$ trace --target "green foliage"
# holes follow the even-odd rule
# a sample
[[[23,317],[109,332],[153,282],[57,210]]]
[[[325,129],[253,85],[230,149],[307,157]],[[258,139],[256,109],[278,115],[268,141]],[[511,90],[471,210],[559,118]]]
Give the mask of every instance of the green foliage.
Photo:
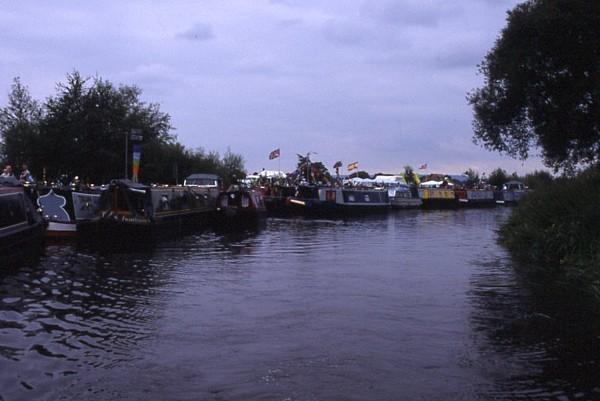
[[[100,78],[85,79],[76,71],[67,75],[66,82],[57,84],[57,93],[47,99],[42,108],[31,97],[18,78],[14,82],[7,107],[0,109],[0,129],[2,136],[2,155],[6,162],[17,164],[27,161],[34,175],[40,178],[44,168],[50,180],[66,175],[70,177],[77,175],[85,182],[106,183],[111,179],[123,176],[125,165],[125,141],[135,129],[143,136],[140,180],[144,182],[171,183],[181,182],[188,174],[200,172],[220,174],[226,181],[232,177],[244,177],[244,163],[242,157],[228,150],[222,160],[216,152],[205,153],[202,149],[195,151],[188,150],[174,139],[169,115],[161,111],[159,105],[140,101],[141,90],[135,86],[115,85]],[[130,174],[132,162],[131,157],[132,142],[128,141],[128,169]]]
[[[539,146],[546,164],[557,170],[569,171],[580,164],[592,165],[600,160],[600,61],[600,2],[587,0],[529,0],[515,7],[508,15],[508,22],[497,41],[480,66],[480,72],[486,77],[484,86],[469,94],[469,101],[474,110],[474,138],[486,148],[508,154],[514,157],[527,158],[531,146]]]
[[[0,150],[2,159],[6,163],[13,163],[16,171],[23,163],[28,163],[38,157],[40,150],[38,146],[40,134],[39,127],[42,116],[42,110],[38,103],[31,97],[27,88],[21,82],[19,78],[15,78],[12,85],[12,89],[8,99],[8,105],[0,110],[0,131],[2,141]]]
[[[536,190],[541,188],[546,187],[554,181],[554,177],[550,173],[546,171],[537,171],[537,170],[532,173],[528,173],[521,181],[523,182],[525,186],[531,189]]]
[[[47,100],[45,117],[42,123],[42,144],[46,157],[40,160],[47,169],[49,176],[55,177],[61,174],[78,175],[84,180],[96,182],[106,182],[111,178],[124,176],[124,151],[126,138],[134,129],[140,131],[144,138],[144,142],[156,146],[165,146],[174,142],[174,138],[170,133],[171,127],[169,115],[160,111],[159,106],[155,104],[146,104],[140,100],[141,90],[134,86],[116,86],[97,77],[92,80],[83,79],[77,71],[67,76],[67,82],[58,85],[58,93]]]
[[[507,172],[501,168],[497,168],[491,172],[488,178],[488,183],[493,186],[497,189],[501,189],[502,187],[509,179]]]
[[[297,171],[299,175],[300,179],[307,179],[309,183],[322,182],[330,182],[332,179],[330,174],[328,170],[322,162],[314,162],[310,160],[310,152],[305,156],[298,154]]]
[[[597,204],[600,197],[600,170],[590,169],[576,178],[562,178],[540,187],[527,196],[515,210],[507,222],[500,230],[500,241],[518,258],[526,262],[531,272],[576,286],[581,285],[592,293],[600,294],[600,229],[600,209]]]
[[[479,173],[474,170],[470,168],[468,170],[463,173],[467,176],[467,179],[466,183],[467,187],[473,187],[477,185],[480,181],[480,178]]]
[[[232,183],[235,183],[239,180],[245,178],[246,175],[244,169],[244,161],[242,156],[231,152],[228,148],[220,162],[217,172],[223,179],[225,185],[228,185]]]

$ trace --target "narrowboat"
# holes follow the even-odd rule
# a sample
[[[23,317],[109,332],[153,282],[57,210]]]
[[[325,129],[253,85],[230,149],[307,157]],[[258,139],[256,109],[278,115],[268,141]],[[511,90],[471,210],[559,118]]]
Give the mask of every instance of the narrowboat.
[[[189,187],[197,194],[202,194],[209,205],[216,209],[216,200],[221,191],[222,180],[218,175],[203,173],[195,173],[187,177],[184,181],[184,186]]]
[[[41,215],[37,210],[32,199],[30,192],[33,188],[23,186],[16,178],[10,177],[0,177],[0,264],[6,264],[12,257],[25,256],[34,250],[39,250],[43,241],[43,237],[46,225]]]
[[[509,181],[503,185],[502,190],[496,192],[496,203],[500,204],[513,205],[517,203],[527,194],[527,190],[522,182],[516,181]]]
[[[39,195],[37,199],[37,203],[42,212],[43,218],[47,221],[48,225],[46,232],[46,236],[53,238],[72,238],[76,236],[78,223],[92,219],[97,216],[101,192],[101,188],[95,188],[77,189],[67,186],[54,186],[52,187],[41,187],[38,189]]]
[[[186,227],[193,228],[211,223],[214,212],[214,207],[210,205],[207,195],[196,191],[193,187],[185,186],[150,186],[134,182],[127,179],[120,179],[112,181],[102,193],[99,202],[98,216],[79,226],[85,228],[85,234],[114,235],[128,234],[154,235],[167,232],[174,228],[179,229]]]
[[[387,189],[377,188],[326,187],[305,187],[298,190],[300,196],[290,197],[287,202],[308,214],[323,215],[346,215],[370,213],[385,212],[390,209],[390,201]]]
[[[288,198],[295,196],[296,192],[296,188],[288,185],[279,185],[276,184],[263,187],[259,187],[262,193],[266,209],[269,214],[285,214],[291,211],[288,205]]]
[[[422,206],[422,199],[418,196],[418,192],[412,190],[412,188],[407,185],[398,185],[400,186],[392,187],[388,188],[388,194],[390,199],[391,207],[394,209],[411,209],[418,208]]]
[[[478,189],[454,189],[456,201],[459,207],[491,207],[495,205],[494,191],[490,190]]]
[[[419,188],[419,196],[421,199],[423,208],[430,209],[450,209],[458,207],[458,203],[455,197],[455,190],[451,188]]]
[[[260,191],[256,189],[252,189],[242,185],[236,184],[229,187],[226,191],[222,191],[217,198],[216,207],[218,223],[230,225],[242,225],[255,222],[260,219],[266,216],[267,211],[263,197]]]

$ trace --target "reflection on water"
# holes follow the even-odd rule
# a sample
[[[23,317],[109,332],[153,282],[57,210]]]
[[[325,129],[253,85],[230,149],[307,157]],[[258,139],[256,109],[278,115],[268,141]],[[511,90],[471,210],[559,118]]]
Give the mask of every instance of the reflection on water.
[[[67,399],[111,400],[116,399],[302,400],[477,399],[591,399],[600,396],[598,331],[589,319],[562,316],[553,301],[533,295],[515,273],[508,256],[495,244],[495,230],[508,215],[508,209],[412,212],[348,220],[270,219],[264,227],[216,233],[207,231],[158,241],[148,246],[111,247],[70,244],[51,244],[39,261],[2,273],[0,286],[0,400]]]

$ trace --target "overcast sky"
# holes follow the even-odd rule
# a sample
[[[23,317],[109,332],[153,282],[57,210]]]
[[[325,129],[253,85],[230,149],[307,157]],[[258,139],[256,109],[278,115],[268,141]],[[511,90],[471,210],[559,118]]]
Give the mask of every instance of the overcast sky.
[[[498,166],[521,173],[543,168],[538,159],[521,162],[490,152],[472,143],[472,112],[464,97],[469,91],[481,85],[483,78],[477,74],[477,67],[505,24],[506,11],[519,2],[512,0],[425,0],[341,1],[337,0],[155,1],[0,1],[0,9],[0,105],[4,107],[13,78],[19,75],[36,99],[42,100],[55,93],[56,82],[64,82],[67,73],[77,70],[84,76],[98,75],[117,84],[134,84],[142,88],[144,101],[159,103],[162,111],[170,113],[178,140],[188,147],[224,152],[228,148],[244,156],[249,173],[263,168],[293,170],[299,153],[316,152],[312,159],[323,161],[330,169],[335,161],[359,162],[359,168],[372,172],[399,172],[405,165],[428,164],[427,172],[459,173],[471,168],[487,173]],[[281,160],[268,161],[270,150],[281,148]]]

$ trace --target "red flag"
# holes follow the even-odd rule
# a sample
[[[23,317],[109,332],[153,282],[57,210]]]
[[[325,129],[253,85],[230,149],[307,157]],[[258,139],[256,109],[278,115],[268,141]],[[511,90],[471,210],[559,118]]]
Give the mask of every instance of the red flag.
[[[280,149],[278,148],[274,150],[269,154],[269,159],[272,160],[279,157],[280,155]]]
[[[427,163],[423,164],[418,168],[421,169],[427,169]]]

